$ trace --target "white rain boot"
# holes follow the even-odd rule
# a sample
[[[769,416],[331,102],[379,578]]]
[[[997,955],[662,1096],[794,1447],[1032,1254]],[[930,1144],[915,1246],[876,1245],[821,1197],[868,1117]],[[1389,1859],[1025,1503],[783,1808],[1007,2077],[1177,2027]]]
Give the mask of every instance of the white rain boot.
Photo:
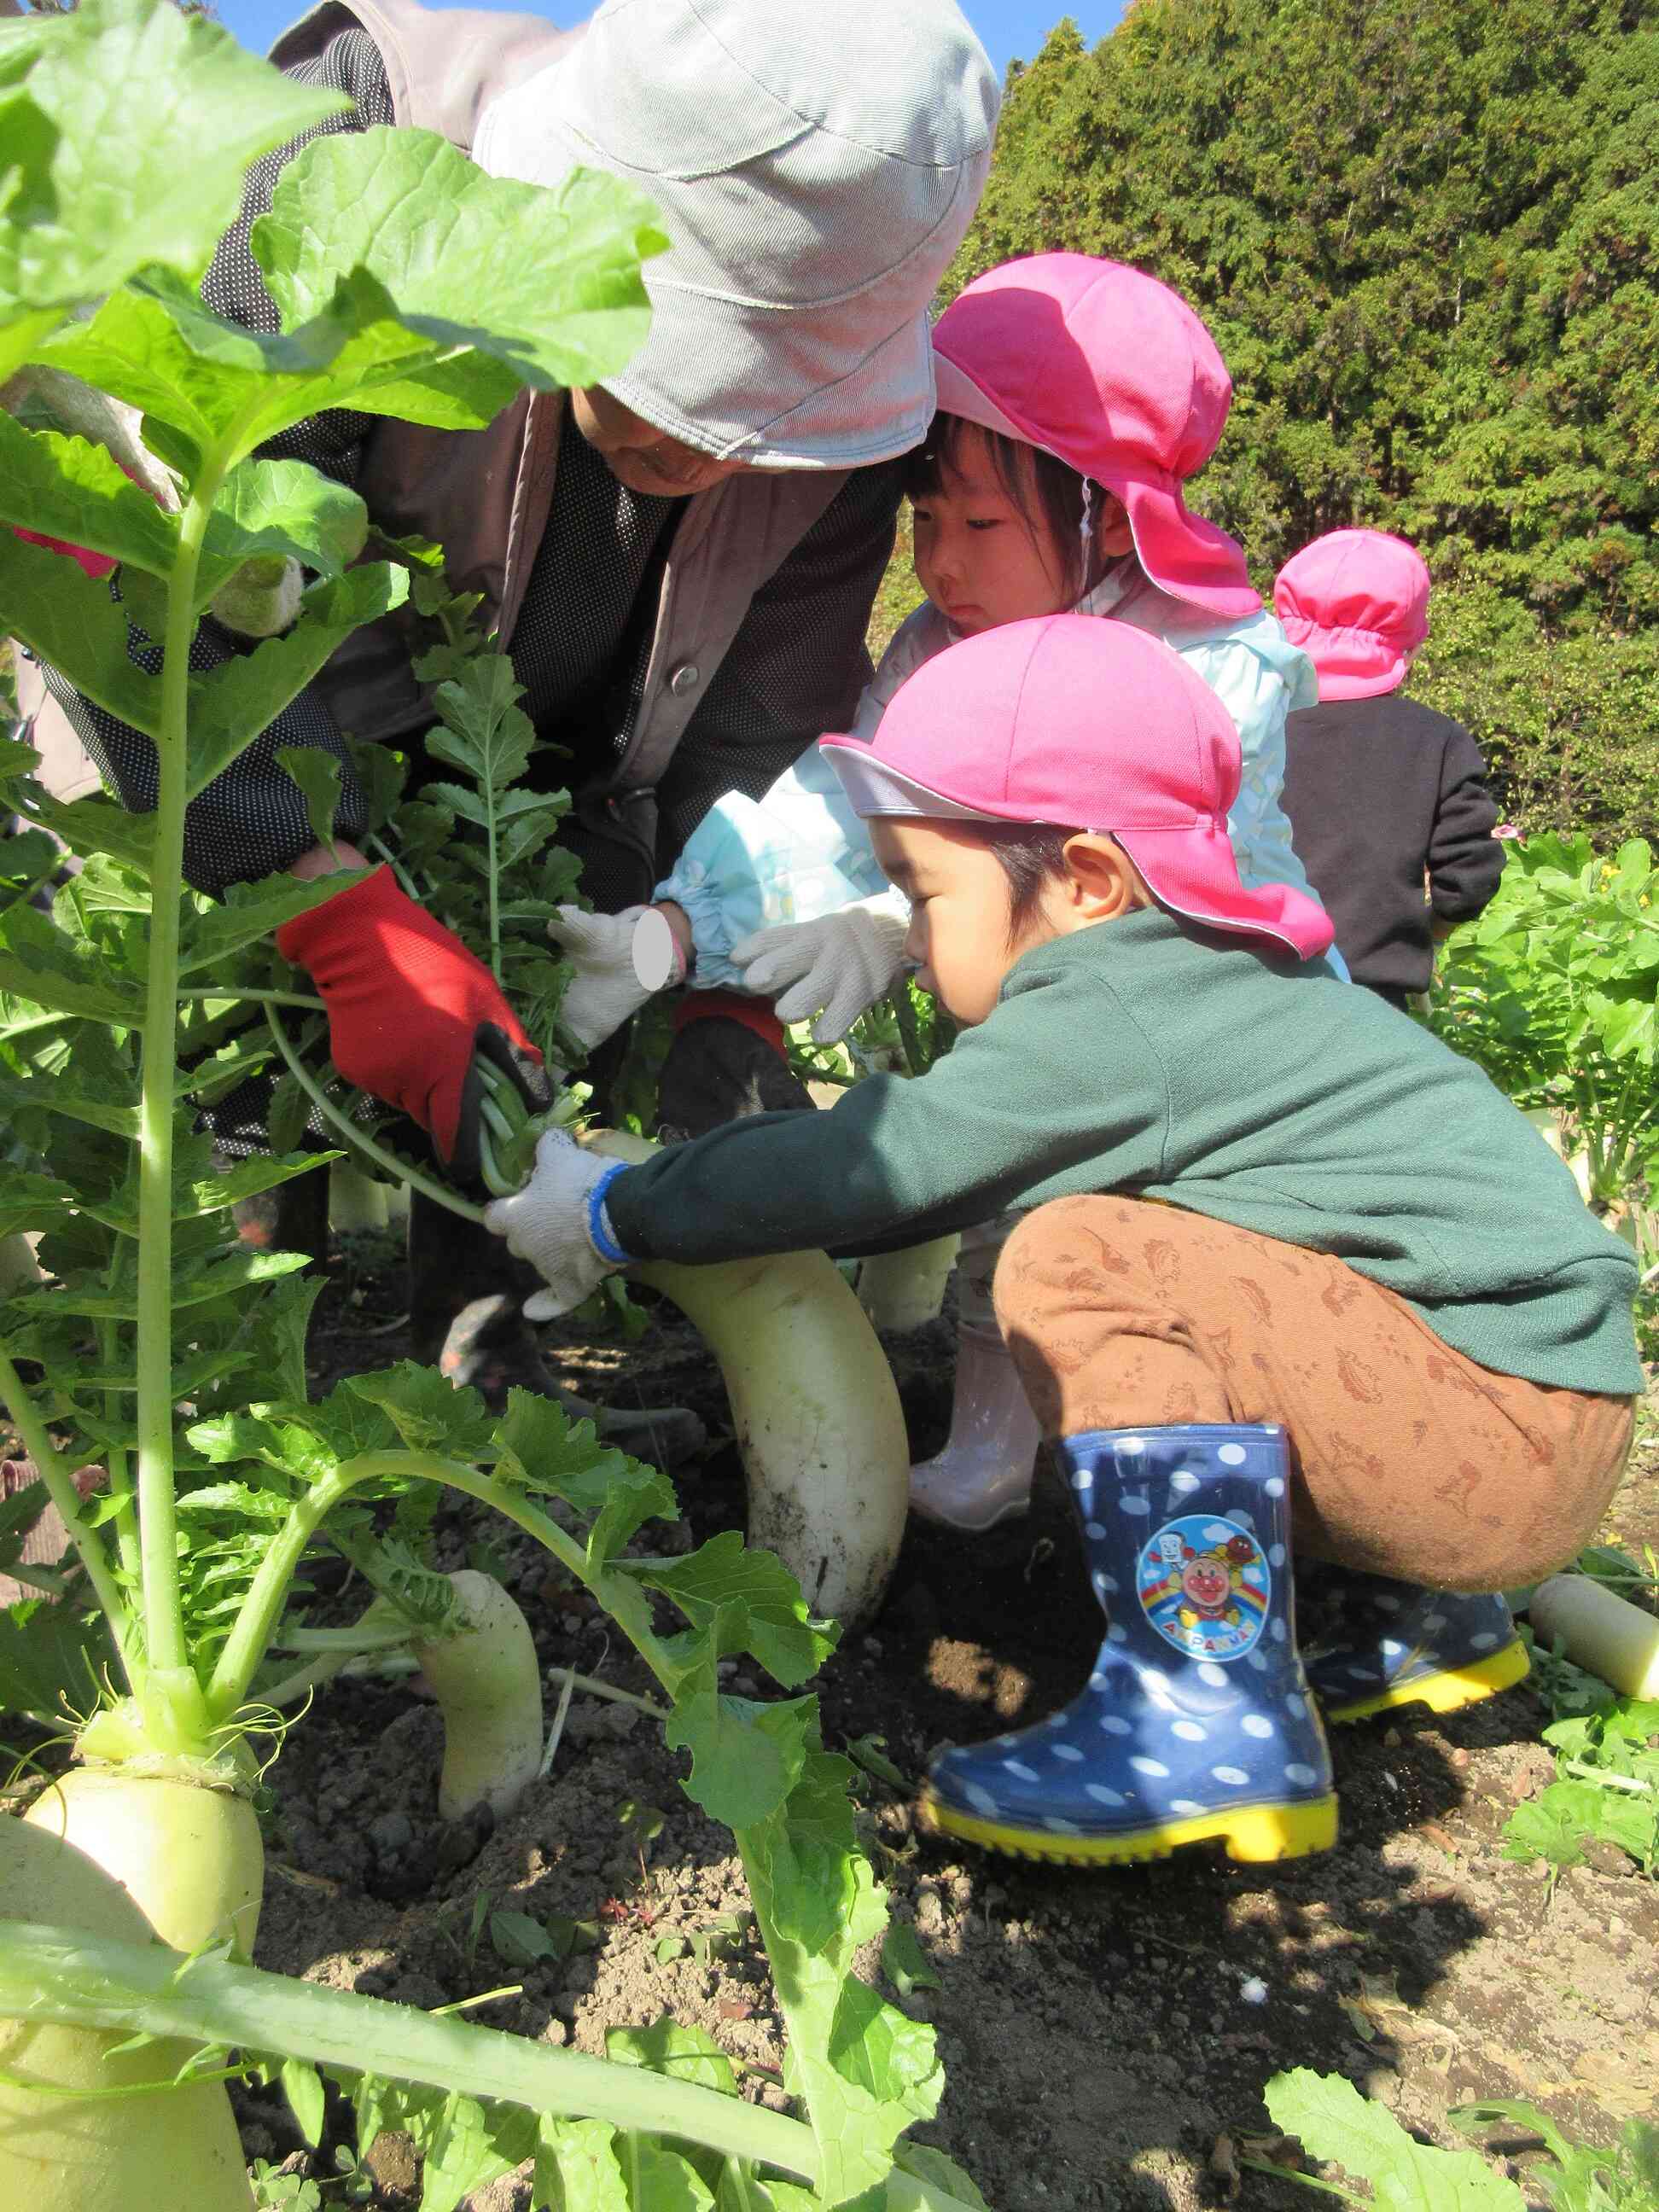
[[[960,1326],[951,1425],[948,1443],[937,1456],[911,1468],[910,1508],[924,1520],[977,1534],[1029,1509],[1034,1460],[1040,1438],[1039,1426],[1024,1395],[1012,1355],[994,1325],[991,1328]]]

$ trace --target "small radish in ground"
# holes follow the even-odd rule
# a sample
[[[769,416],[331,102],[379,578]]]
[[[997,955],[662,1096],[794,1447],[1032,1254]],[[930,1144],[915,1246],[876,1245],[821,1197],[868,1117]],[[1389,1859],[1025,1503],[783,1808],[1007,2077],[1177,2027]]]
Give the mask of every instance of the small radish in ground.
[[[446,1749],[437,1800],[441,1818],[455,1820],[485,1802],[499,1820],[512,1811],[538,1771],[543,1743],[543,1706],[540,1674],[531,1632],[522,1611],[499,1583],[486,1574],[468,1568],[448,1577],[459,1601],[462,1622],[459,1633],[413,1644],[411,1649],[443,1712]]]
[[[1620,1692],[1634,1698],[1659,1699],[1659,1620],[1586,1575],[1571,1572],[1551,1576],[1533,1592],[1528,1613],[1535,1635],[1546,1648],[1559,1641],[1571,1662],[1601,1677]]]
[[[865,1258],[860,1263],[857,1285],[858,1300],[875,1328],[902,1332],[920,1328],[938,1316],[960,1243],[960,1237],[954,1232],[919,1245]]]

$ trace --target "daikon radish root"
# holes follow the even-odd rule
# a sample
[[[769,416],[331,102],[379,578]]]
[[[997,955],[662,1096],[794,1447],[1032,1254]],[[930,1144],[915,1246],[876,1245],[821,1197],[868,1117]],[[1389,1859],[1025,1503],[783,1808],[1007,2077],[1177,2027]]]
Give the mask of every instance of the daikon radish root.
[[[389,1186],[374,1180],[349,1162],[336,1161],[329,1170],[329,1221],[331,1228],[340,1232],[386,1230],[389,1220]]]
[[[57,2026],[0,2018],[0,2204],[21,2212],[128,2212],[161,2201],[194,2212],[251,2212],[252,2203],[234,2116],[223,2083],[204,2082],[180,2089],[160,2087],[153,2095],[97,2096],[88,2093],[169,2082],[188,2054],[187,2045],[164,2039],[111,2055],[128,2037],[121,2032]],[[94,1936],[148,1942],[152,1926],[121,1884],[40,1821],[0,1817],[0,1944],[6,1919],[71,1927]]]
[[[1659,1699],[1659,1620],[1586,1575],[1571,1572],[1551,1576],[1533,1592],[1528,1613],[1535,1636],[1546,1647],[1561,1642],[1567,1657],[1575,1664],[1601,1677],[1622,1693],[1637,1698]]]
[[[938,1316],[960,1243],[960,1237],[955,1232],[902,1250],[873,1255],[861,1261],[856,1290],[860,1304],[876,1329],[900,1331],[921,1328]]]
[[[909,1455],[904,1422],[890,1370],[854,1294],[823,1252],[800,1252],[701,1267],[653,1261],[632,1267],[630,1274],[668,1296],[702,1332],[722,1368],[748,1486],[748,1540],[774,1551],[795,1575],[810,1607],[848,1626],[872,1616],[881,1603],[899,1550],[908,1511]],[[611,1131],[595,1131],[582,1141],[607,1156],[640,1164],[656,1150],[648,1141]]]
[[[439,1790],[439,1812],[445,1820],[457,1820],[484,1802],[499,1819],[511,1812],[538,1771],[543,1745],[543,1699],[539,1669],[532,1635],[523,1613],[503,1587],[490,1576],[469,1568],[450,1575],[465,1622],[460,1633],[413,1644],[411,1649],[443,1711],[446,1749]]]
[[[263,1845],[255,1814],[245,1797],[191,1780],[95,1766],[74,1767],[33,1802],[24,1821],[71,1846],[122,1886],[159,1939],[178,1949],[191,1952],[207,1942],[230,1940],[242,1956],[252,1958],[263,1888]],[[44,1911],[35,1917],[54,1923],[67,1916]]]

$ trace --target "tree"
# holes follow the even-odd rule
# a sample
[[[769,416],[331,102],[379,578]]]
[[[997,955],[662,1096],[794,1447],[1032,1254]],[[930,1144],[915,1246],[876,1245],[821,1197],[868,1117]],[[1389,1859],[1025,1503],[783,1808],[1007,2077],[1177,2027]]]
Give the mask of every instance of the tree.
[[[1437,578],[1437,636],[1413,688],[1462,713],[1493,753],[1519,804],[1575,808],[1608,829],[1651,828],[1659,812],[1659,18],[1634,0],[1145,0],[1091,52],[1066,21],[1010,85],[991,186],[951,273],[951,289],[1010,256],[1060,246],[1109,254],[1155,271],[1184,292],[1212,327],[1236,381],[1234,415],[1195,501],[1242,538],[1264,586],[1288,553],[1322,531],[1356,522],[1396,529],[1422,544]]]

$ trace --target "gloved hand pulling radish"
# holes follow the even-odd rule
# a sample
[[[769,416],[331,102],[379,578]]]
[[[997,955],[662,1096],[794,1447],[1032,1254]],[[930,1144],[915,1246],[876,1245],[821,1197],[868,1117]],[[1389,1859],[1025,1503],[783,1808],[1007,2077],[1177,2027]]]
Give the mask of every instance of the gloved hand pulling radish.
[[[457,1182],[512,1189],[522,1179],[523,1167],[498,1160],[498,1145],[522,1133],[522,1116],[507,1119],[499,1094],[510,1090],[532,1114],[549,1109],[553,1095],[541,1054],[530,1041],[490,973],[452,933],[408,897],[383,867],[283,926],[276,939],[284,957],[308,972],[328,1011],[331,1057],[345,1079],[410,1115],[431,1138],[440,1158]]]
[[[486,1226],[506,1241],[509,1251],[534,1266],[547,1285],[527,1299],[524,1310],[532,1320],[550,1321],[565,1316],[586,1301],[606,1275],[627,1266],[631,1255],[617,1242],[605,1211],[605,1190],[624,1170],[623,1164],[583,1151],[566,1130],[551,1128],[538,1138],[532,1178],[518,1194],[496,1199],[485,1207]]]

